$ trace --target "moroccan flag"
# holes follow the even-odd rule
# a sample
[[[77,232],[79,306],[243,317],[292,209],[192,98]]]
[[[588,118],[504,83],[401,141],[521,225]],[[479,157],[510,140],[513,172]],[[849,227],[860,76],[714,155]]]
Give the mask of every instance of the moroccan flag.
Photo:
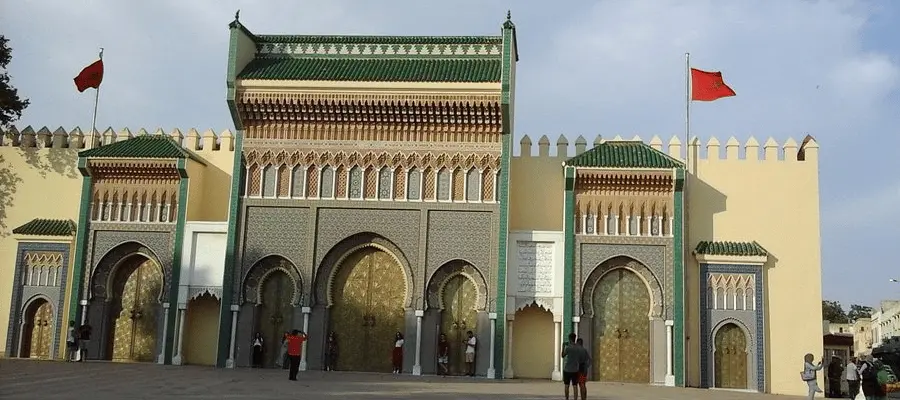
[[[82,92],[89,88],[99,88],[103,78],[104,68],[102,58],[86,67],[74,79],[74,81],[78,91]]]
[[[709,72],[691,68],[691,85],[692,91],[691,96],[691,100],[698,101],[713,101],[721,98],[735,96],[736,94],[724,81],[721,72]]]

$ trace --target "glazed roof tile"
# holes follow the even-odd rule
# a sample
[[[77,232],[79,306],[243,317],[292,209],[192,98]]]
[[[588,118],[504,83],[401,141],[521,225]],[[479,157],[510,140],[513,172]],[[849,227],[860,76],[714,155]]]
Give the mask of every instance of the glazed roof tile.
[[[585,152],[566,161],[566,165],[578,167],[601,168],[650,168],[655,169],[684,168],[683,163],[640,141],[606,141]]]
[[[751,242],[708,241],[701,241],[698,245],[695,250],[697,254],[706,255],[754,257],[764,257],[769,254],[760,244],[755,241]]]
[[[254,59],[242,71],[238,77],[242,79],[283,80],[363,81],[414,82],[501,82],[501,61],[497,59],[472,58],[467,59],[409,58],[300,58],[268,57]]]
[[[14,234],[42,236],[72,236],[76,230],[76,224],[71,220],[41,219],[33,219],[27,223],[12,230]]]
[[[184,148],[168,136],[152,134],[154,135],[143,135],[91,149],[79,152],[79,157],[126,158],[189,158],[199,162],[200,160],[194,153]]]

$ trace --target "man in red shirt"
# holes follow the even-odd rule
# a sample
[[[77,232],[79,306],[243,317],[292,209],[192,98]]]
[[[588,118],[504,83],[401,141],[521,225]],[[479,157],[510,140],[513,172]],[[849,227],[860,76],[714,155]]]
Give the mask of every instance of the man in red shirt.
[[[306,334],[297,330],[293,330],[287,340],[287,353],[290,361],[289,376],[289,380],[296,381],[302,353],[303,344],[307,339]]]

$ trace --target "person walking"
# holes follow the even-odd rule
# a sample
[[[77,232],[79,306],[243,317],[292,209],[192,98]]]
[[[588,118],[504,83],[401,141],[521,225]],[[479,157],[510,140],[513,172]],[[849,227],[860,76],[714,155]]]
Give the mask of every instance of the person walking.
[[[848,385],[849,399],[855,399],[858,394],[859,394],[860,388],[859,372],[858,371],[857,362],[858,362],[856,357],[852,357],[846,367],[845,375]]]
[[[303,343],[308,339],[305,333],[298,330],[293,330],[286,340],[287,344],[287,352],[289,360],[289,380],[296,381],[302,356]]]
[[[804,368],[801,374],[802,380],[808,384],[808,394],[807,399],[810,400],[814,399],[816,393],[820,393],[823,391],[818,387],[817,376],[817,371],[823,369],[823,361],[819,361],[819,363],[815,365],[813,364],[814,356],[809,353],[804,356]]]
[[[77,341],[78,337],[77,331],[75,327],[75,320],[70,320],[68,325],[66,341],[67,357],[66,362],[73,362],[77,361],[78,349]]]

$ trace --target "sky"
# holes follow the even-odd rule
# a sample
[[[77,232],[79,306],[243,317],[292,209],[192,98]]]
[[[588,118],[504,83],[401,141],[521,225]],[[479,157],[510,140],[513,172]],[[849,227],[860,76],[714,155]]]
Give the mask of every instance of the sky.
[[[151,2],[109,0],[17,0],[0,4],[0,33],[9,38],[14,56],[9,68],[13,83],[32,103],[16,126],[25,125],[90,129],[94,92],[77,93],[72,78],[104,48],[105,75],[100,100],[97,126],[119,129],[233,129],[225,101],[225,80],[229,34],[227,25],[241,8],[241,23],[259,34],[497,35],[509,9],[517,28],[520,59],[517,68],[516,137],[566,134],[571,140],[581,133],[591,141],[596,136],[683,136],[685,52],[691,52],[692,67],[721,71],[738,96],[693,107],[691,132],[700,138],[736,136],[742,142],[752,135],[762,142],[770,136],[780,141],[812,134],[820,144],[820,167],[823,297],[844,303],[874,305],[885,298],[900,298],[900,284],[887,281],[900,275],[895,249],[900,243],[900,175],[892,172],[900,170],[900,40],[900,2],[860,1],[712,1],[641,0],[544,2],[463,0],[447,1],[156,0]]]

